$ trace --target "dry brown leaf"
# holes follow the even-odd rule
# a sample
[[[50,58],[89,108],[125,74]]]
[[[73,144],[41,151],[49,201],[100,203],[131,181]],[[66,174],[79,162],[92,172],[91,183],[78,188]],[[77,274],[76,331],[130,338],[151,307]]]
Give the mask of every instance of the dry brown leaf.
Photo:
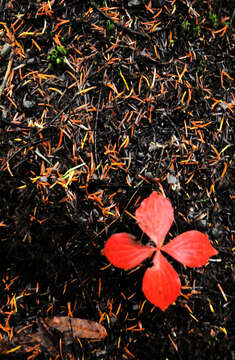
[[[73,337],[85,338],[96,339],[102,339],[106,337],[107,335],[106,329],[100,324],[94,321],[83,319],[77,318],[73,318],[58,316],[60,317],[54,316],[56,317],[49,317],[44,319],[48,326],[56,329],[63,333],[67,332],[71,332]]]
[[[71,318],[63,316],[52,317],[40,318],[38,322],[38,330],[31,332],[32,328],[27,328],[17,335],[14,336],[11,342],[10,342],[5,338],[0,339],[0,355],[14,356],[31,353],[32,359],[37,357],[42,351],[44,349],[52,356],[56,356],[59,348],[58,346],[61,338],[63,343],[66,346],[72,344],[74,338],[80,338],[95,339],[99,340],[104,339],[107,335],[106,329],[100,324],[94,321],[77,318]]]

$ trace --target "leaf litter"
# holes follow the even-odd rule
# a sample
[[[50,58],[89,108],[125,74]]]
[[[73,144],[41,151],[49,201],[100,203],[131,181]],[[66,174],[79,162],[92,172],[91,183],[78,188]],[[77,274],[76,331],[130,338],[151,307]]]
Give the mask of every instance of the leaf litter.
[[[0,320],[1,339],[11,341],[19,329],[36,323],[37,319],[52,316],[67,316],[95,321],[106,327],[108,336],[100,342],[76,338],[70,349],[63,348],[63,337],[60,343],[65,354],[58,351],[54,358],[72,354],[75,358],[94,359],[133,359],[154,358],[157,354],[164,359],[192,357],[199,359],[233,358],[234,326],[232,322],[234,270],[233,254],[234,250],[234,114],[233,27],[234,13],[229,1],[196,1],[192,3],[182,0],[162,2],[146,1],[137,8],[120,1],[89,1],[75,2],[71,0],[26,2],[0,1],[0,198],[1,249]],[[134,233],[146,243],[146,238],[135,223],[134,214],[139,205],[153,191],[161,192],[172,202],[176,220],[169,234],[169,240],[183,232],[196,229],[208,235],[219,254],[207,267],[198,269],[188,269],[168,258],[182,279],[182,296],[164,314],[147,302],[140,290],[142,276],[149,264],[147,259],[142,265],[125,273],[113,268],[99,253],[110,234],[121,232]],[[51,358],[48,349],[35,349],[25,355],[16,348],[12,356]],[[66,49],[60,65],[50,64],[48,57],[57,48]],[[51,341],[59,335],[54,331]]]

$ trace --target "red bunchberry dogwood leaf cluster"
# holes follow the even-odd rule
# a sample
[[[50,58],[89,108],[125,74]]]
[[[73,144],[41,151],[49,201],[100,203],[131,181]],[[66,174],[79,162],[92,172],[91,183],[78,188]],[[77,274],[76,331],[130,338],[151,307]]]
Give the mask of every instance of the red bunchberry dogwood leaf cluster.
[[[169,200],[154,191],[150,196],[143,201],[136,212],[136,216],[137,222],[140,227],[149,237],[156,246],[144,245],[135,241],[135,237],[127,233],[118,233],[113,235],[108,239],[102,252],[114,266],[127,270],[132,268],[138,265],[147,258],[151,257],[155,251],[153,259],[153,266],[147,269],[144,276],[142,289],[146,297],[150,302],[164,311],[180,295],[181,289],[181,283],[178,274],[163,255],[163,251],[188,267],[200,267],[206,264],[209,258],[218,253],[212,246],[207,236],[199,231],[188,231],[183,233],[172,240],[165,245],[163,245],[165,238],[173,222],[174,218],[173,208]]]

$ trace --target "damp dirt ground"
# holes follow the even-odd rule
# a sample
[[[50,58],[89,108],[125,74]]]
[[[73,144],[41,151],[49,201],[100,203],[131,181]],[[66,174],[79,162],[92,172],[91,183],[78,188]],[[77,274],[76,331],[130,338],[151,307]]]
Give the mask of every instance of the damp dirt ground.
[[[4,359],[82,359],[86,360],[159,359],[234,360],[235,329],[231,319],[235,304],[234,242],[234,186],[235,168],[234,145],[234,11],[230,1],[152,1],[136,5],[122,1],[14,1],[0,0],[0,284],[0,357]],[[189,269],[170,259],[180,276],[182,284],[182,295],[164,312],[150,304],[141,292],[142,278],[148,263],[130,271],[124,271],[111,266],[101,252],[107,238],[115,232],[128,232],[141,239],[143,235],[134,218],[136,208],[153,191],[159,191],[170,200],[174,208],[175,220],[168,237],[172,238],[185,231],[194,229],[207,233],[218,254],[202,268]],[[104,339],[95,340],[72,337],[69,346],[55,329],[48,335],[58,351],[51,352],[44,333],[42,343],[28,344],[19,337],[24,327],[31,334],[39,325],[39,320],[49,316],[67,316],[95,321],[106,327],[107,335]]]

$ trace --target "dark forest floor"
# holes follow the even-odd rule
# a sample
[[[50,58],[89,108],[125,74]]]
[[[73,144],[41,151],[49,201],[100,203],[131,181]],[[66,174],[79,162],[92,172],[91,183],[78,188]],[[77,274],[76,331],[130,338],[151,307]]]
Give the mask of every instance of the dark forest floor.
[[[147,0],[144,5],[128,7],[128,2],[111,0],[91,2],[87,1],[14,1],[0,0],[0,276],[0,358],[39,359],[165,359],[234,359],[235,328],[232,319],[235,303],[234,240],[235,197],[234,182],[235,173],[234,140],[234,47],[233,8],[230,1],[195,0],[191,3],[185,0],[162,1],[162,6],[154,8]],[[137,206],[154,190],[163,192],[171,201],[175,210],[175,222],[169,235],[173,237],[192,228],[207,233],[212,244],[220,253],[204,267],[190,270],[175,262],[174,267],[180,275],[183,287],[181,296],[164,313],[146,300],[141,290],[141,283],[146,264],[133,271],[123,271],[110,265],[100,252],[109,236],[116,232],[129,232],[140,238],[142,234],[133,217]],[[19,335],[25,326],[31,334],[44,316],[65,316],[69,315],[102,323],[106,329],[108,336],[98,341],[77,338],[69,345],[60,340],[60,335],[55,330],[50,336],[58,347],[58,355],[48,349],[45,335],[40,347],[36,346],[33,351],[19,340]]]

